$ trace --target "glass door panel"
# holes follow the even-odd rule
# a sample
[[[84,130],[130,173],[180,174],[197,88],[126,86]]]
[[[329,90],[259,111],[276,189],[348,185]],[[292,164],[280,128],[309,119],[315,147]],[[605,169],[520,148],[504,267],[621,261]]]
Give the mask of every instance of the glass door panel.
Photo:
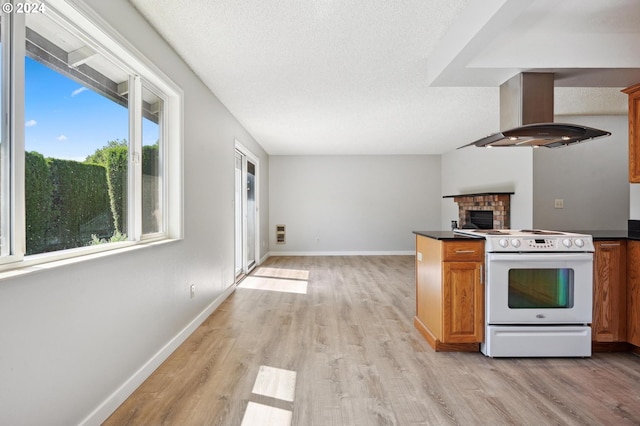
[[[573,307],[573,299],[574,287],[573,283],[574,271],[569,268],[547,269],[513,269],[509,270],[508,304],[510,309],[527,309],[550,308],[569,309]]]
[[[255,173],[256,168],[254,164],[247,160],[247,186],[246,190],[247,202],[247,226],[246,230],[247,266],[248,270],[250,270],[255,266],[256,256],[255,250],[256,232],[256,199],[255,182],[256,178]]]
[[[244,238],[243,227],[243,197],[242,197],[244,185],[243,184],[243,167],[242,169],[243,159],[242,154],[236,151],[235,156],[235,194],[234,198],[235,214],[235,272],[236,278],[243,273],[244,254],[243,245]]]

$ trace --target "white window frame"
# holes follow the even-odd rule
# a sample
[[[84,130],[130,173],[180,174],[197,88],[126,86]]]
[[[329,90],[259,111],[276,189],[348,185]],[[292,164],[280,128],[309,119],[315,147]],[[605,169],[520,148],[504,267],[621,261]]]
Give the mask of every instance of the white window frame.
[[[0,146],[0,201],[0,258],[6,258],[10,255],[13,245],[13,240],[11,232],[11,218],[14,204],[12,198],[14,192],[12,188],[13,165],[11,144],[3,143]],[[0,99],[2,106],[2,114],[0,117],[0,139],[4,141],[10,140],[10,129],[7,112],[11,108],[10,96],[3,96]],[[1,63],[3,67],[7,64],[11,57],[11,50],[7,42],[11,29],[11,21],[4,18],[0,30],[0,39],[3,45]],[[0,94],[10,94],[10,88],[11,76],[3,69]]]
[[[83,247],[25,256],[26,242],[25,236],[24,137],[24,69],[25,47],[24,14],[3,14],[2,33],[3,54],[2,63],[2,97],[4,117],[2,123],[6,143],[2,144],[2,174],[0,193],[2,200],[3,216],[7,221],[0,224],[4,241],[0,253],[0,272],[64,259],[77,258],[90,254],[127,248],[138,245],[183,238],[183,91],[159,69],[85,4],[75,0],[49,0],[43,2],[47,14],[66,29],[81,39],[98,52],[125,70],[130,74],[129,118],[130,122],[129,146],[128,241]],[[142,145],[141,136],[142,86],[144,80],[144,85],[163,100],[160,147],[162,191],[160,195],[163,213],[162,232],[142,235],[141,162]]]

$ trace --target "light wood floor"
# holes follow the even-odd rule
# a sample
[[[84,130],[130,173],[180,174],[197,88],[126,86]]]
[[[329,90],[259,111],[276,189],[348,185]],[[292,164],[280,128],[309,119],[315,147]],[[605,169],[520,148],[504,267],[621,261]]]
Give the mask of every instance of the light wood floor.
[[[415,307],[414,282],[414,258],[410,256],[377,256],[372,257],[272,257],[261,266],[275,269],[267,272],[279,278],[301,279],[300,271],[308,271],[307,294],[240,288],[107,420],[106,425],[241,425],[247,407],[257,404],[290,411],[293,425],[506,425],[640,425],[640,357],[626,353],[598,354],[586,359],[490,359],[478,353],[435,353],[412,326]],[[252,392],[261,366],[296,372],[295,379],[287,379],[288,386],[294,387],[293,402]]]

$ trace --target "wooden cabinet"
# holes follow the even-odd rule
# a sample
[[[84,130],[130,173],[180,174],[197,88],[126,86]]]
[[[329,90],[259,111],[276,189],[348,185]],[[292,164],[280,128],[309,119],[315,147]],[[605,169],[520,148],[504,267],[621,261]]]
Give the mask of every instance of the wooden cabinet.
[[[446,343],[478,343],[482,341],[484,336],[484,290],[482,276],[482,262],[470,261],[459,262],[445,261],[443,265],[443,328],[442,341]]]
[[[413,323],[436,351],[479,351],[479,343],[484,339],[484,290],[483,279],[484,241],[437,240],[418,235],[416,241],[416,316]]]
[[[633,183],[640,183],[640,84],[638,84],[623,90],[628,96],[628,100],[629,104],[628,109],[629,131],[629,181]]]
[[[637,347],[640,347],[640,241],[630,240],[628,244],[627,284],[627,341]]]
[[[595,241],[594,268],[593,310],[592,331],[592,341],[600,343],[625,342],[627,333],[627,296],[626,292],[627,240],[612,240],[610,241]],[[595,350],[597,345],[593,345]],[[607,347],[603,346],[603,350]]]

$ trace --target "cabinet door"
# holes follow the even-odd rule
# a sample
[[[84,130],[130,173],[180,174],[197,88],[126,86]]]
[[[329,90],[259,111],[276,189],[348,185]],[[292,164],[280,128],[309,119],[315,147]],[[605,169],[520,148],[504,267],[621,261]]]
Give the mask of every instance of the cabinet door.
[[[640,346],[640,241],[628,241],[628,267],[627,272],[628,276],[627,291],[628,295],[627,302],[627,341],[636,346]]]
[[[595,241],[594,270],[594,281],[592,335],[593,340],[599,342],[626,342],[627,303],[626,298],[626,240],[616,241]]]
[[[442,341],[446,343],[471,343],[482,342],[484,335],[484,290],[482,280],[482,262],[443,262],[443,334]]]

